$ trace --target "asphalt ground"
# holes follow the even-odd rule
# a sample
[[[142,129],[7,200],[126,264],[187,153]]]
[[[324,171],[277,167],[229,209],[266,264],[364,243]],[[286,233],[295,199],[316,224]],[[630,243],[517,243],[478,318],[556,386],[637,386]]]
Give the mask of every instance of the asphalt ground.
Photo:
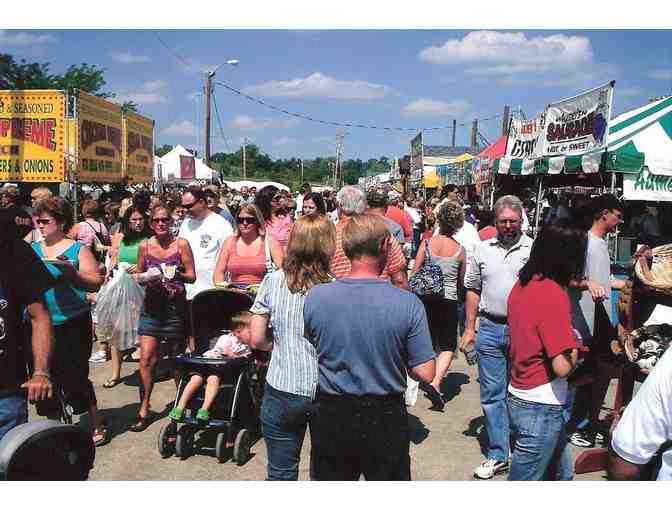
[[[266,472],[266,448],[262,438],[251,447],[252,458],[241,467],[230,461],[219,464],[214,453],[214,437],[204,436],[197,440],[198,449],[194,455],[184,460],[173,457],[162,459],[158,451],[157,442],[160,429],[169,422],[167,416],[175,396],[175,385],[172,379],[157,383],[152,396],[152,409],[158,417],[144,432],[134,433],[129,430],[138,411],[138,363],[124,362],[122,369],[123,381],[113,389],[102,388],[102,384],[110,376],[110,361],[91,365],[91,379],[94,385],[100,408],[106,419],[111,432],[111,443],[97,449],[94,469],[90,473],[90,480],[137,481],[181,480],[188,481],[213,480],[264,481]],[[448,400],[443,412],[430,410],[430,401],[420,392],[416,404],[408,409],[411,434],[412,480],[457,481],[473,480],[473,470],[483,460],[482,451],[487,441],[480,404],[476,365],[470,367],[461,355],[453,364],[441,387]],[[302,450],[299,480],[309,480],[308,469],[310,438],[308,433]],[[603,472],[575,476],[577,480],[605,480]],[[90,428],[88,416],[81,417],[81,426]],[[613,380],[607,402],[612,402],[615,382]],[[581,449],[570,446],[574,458],[581,453]],[[494,480],[506,480],[506,475],[499,475]]]

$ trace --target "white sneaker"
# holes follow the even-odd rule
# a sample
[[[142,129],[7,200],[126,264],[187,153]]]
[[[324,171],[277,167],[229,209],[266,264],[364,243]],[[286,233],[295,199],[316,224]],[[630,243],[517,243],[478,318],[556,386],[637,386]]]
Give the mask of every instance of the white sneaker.
[[[89,362],[94,363],[102,363],[107,361],[107,353],[108,352],[99,350],[92,354],[90,358],[89,357]]]
[[[474,477],[476,478],[485,480],[493,478],[495,475],[509,470],[509,462],[506,462],[494,459],[487,459],[480,465],[475,469],[474,473]]]

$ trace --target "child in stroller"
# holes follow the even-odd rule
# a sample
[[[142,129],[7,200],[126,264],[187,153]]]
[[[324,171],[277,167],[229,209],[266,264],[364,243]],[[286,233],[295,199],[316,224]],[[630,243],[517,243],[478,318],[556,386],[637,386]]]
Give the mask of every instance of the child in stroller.
[[[250,355],[251,351],[246,344],[250,342],[250,326],[252,314],[248,312],[241,312],[231,317],[231,333],[220,336],[214,347],[202,355],[207,358],[241,357]],[[191,399],[203,385],[205,376],[202,371],[192,373],[191,377],[184,390],[176,407],[171,410],[169,416],[172,420],[181,421],[186,407]],[[219,391],[220,385],[220,375],[216,373],[208,373],[202,407],[197,411],[196,420],[206,423],[210,420],[209,410]]]

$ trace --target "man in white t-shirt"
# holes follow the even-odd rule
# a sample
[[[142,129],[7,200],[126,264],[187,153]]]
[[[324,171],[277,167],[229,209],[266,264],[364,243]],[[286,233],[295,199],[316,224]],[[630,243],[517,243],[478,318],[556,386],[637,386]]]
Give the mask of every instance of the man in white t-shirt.
[[[626,408],[612,435],[608,467],[609,478],[616,481],[637,480],[642,478],[644,468],[662,448],[661,466],[657,477],[658,481],[672,481],[672,448],[666,448],[662,445],[670,446],[672,439],[672,350],[668,350],[653,369],[633,399]]]
[[[219,252],[225,239],[234,234],[231,225],[221,216],[208,209],[204,191],[196,187],[191,187],[182,195],[182,205],[187,211],[187,217],[181,225],[178,236],[187,240],[192,250],[194,257],[196,276],[196,281],[192,284],[185,284],[188,302],[192,300],[197,293],[214,287],[213,276],[214,269]]]

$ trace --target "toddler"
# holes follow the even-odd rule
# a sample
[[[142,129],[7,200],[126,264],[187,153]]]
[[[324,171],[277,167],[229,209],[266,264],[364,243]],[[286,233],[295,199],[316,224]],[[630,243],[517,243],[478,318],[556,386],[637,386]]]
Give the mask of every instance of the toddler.
[[[235,357],[245,356],[250,353],[249,345],[251,332],[250,325],[252,314],[248,312],[242,312],[231,318],[231,334],[222,335],[212,349],[204,353],[204,357],[212,358]],[[169,417],[176,421],[181,421],[185,407],[196,392],[204,384],[204,376],[195,372],[191,377],[184,390],[176,407],[169,413]],[[209,420],[209,409],[216,397],[219,389],[220,381],[219,375],[213,373],[207,376],[203,405],[197,412],[196,419],[205,422]]]

